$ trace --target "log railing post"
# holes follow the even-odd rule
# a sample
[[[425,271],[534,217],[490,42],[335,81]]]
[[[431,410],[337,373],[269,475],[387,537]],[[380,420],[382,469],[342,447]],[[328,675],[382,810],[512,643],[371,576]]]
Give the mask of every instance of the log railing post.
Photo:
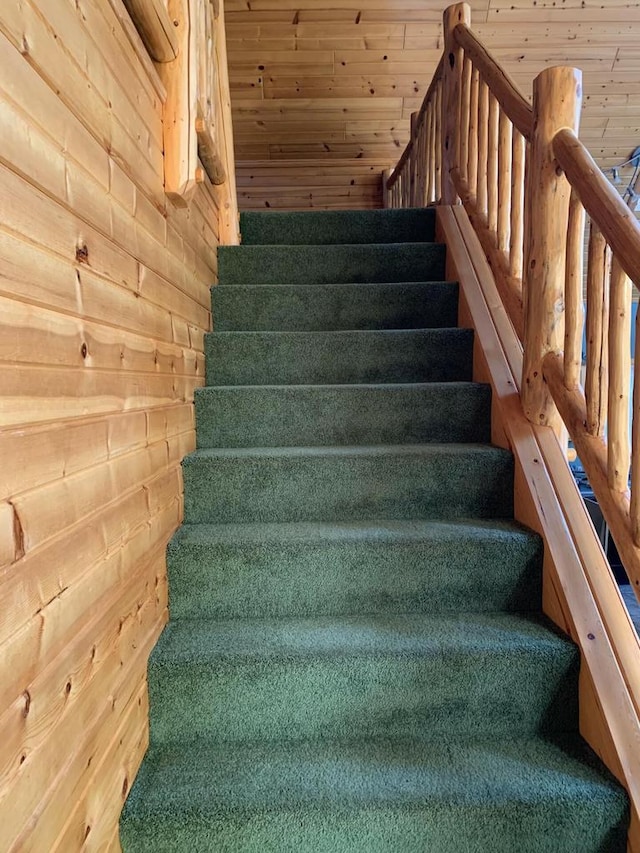
[[[445,43],[444,48],[442,113],[442,167],[441,178],[442,184],[441,203],[446,205],[457,204],[457,195],[450,172],[457,166],[456,159],[459,148],[457,138],[460,131],[459,115],[464,53],[462,48],[455,42],[454,29],[458,24],[465,23],[468,27],[471,22],[470,6],[466,3],[458,3],[447,8],[444,13],[443,22]]]
[[[535,78],[533,88],[533,132],[531,144],[526,204],[528,233],[525,240],[524,289],[525,324],[522,393],[523,406],[528,419],[535,424],[558,426],[557,410],[543,378],[542,361],[547,352],[562,351],[564,335],[564,283],[570,186],[553,156],[552,145],[554,136],[561,128],[568,127],[577,132],[581,102],[581,71],[568,67],[550,67]]]

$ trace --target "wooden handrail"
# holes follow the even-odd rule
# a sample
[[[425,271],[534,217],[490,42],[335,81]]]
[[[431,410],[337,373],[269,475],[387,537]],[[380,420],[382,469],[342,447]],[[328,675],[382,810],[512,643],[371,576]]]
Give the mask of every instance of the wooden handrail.
[[[632,212],[622,200],[619,194],[604,176],[592,157],[573,131],[565,128],[558,131],[553,140],[553,153],[588,214],[597,224],[605,239],[627,274],[636,284],[640,284],[640,227]]]
[[[455,39],[478,70],[494,96],[510,120],[521,134],[529,141],[533,131],[533,115],[532,108],[519,91],[508,75],[494,59],[466,24],[460,23],[453,29]]]

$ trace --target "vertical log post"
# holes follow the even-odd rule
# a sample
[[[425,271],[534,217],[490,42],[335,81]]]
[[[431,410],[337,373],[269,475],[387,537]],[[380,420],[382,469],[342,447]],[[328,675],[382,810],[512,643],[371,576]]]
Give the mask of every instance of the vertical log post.
[[[454,35],[454,29],[458,24],[463,23],[469,26],[471,22],[470,6],[466,3],[458,3],[447,8],[444,13],[443,21],[445,45],[444,50],[442,114],[442,203],[446,205],[456,204],[458,199],[450,173],[458,165],[455,161],[458,150],[457,135],[460,131],[458,123],[462,81],[463,62],[464,54],[462,48],[457,45]]]
[[[511,190],[510,223],[509,258],[509,267],[511,275],[517,279],[522,277],[523,251],[524,204],[525,164],[525,138],[513,127],[512,132]]]
[[[623,493],[627,493],[630,462],[629,429],[629,397],[631,377],[631,356],[630,352],[631,330],[632,291],[631,282],[617,259],[613,256],[610,277],[610,305],[608,342],[609,350],[608,427],[608,481],[610,489]]]
[[[611,254],[603,234],[593,220],[591,220],[588,250],[587,276],[586,347],[585,390],[587,421],[587,430],[591,435],[603,437],[607,413],[609,301],[609,290],[608,285],[611,263]]]
[[[410,138],[412,146],[409,161],[409,174],[410,186],[409,191],[410,207],[416,207],[416,196],[417,174],[419,159],[418,122],[418,112],[411,112],[410,121]]]
[[[580,384],[580,373],[582,361],[583,303],[583,267],[585,214],[584,209],[576,193],[571,191],[567,235],[565,286],[565,310],[564,381],[566,389],[573,390]]]
[[[522,398],[525,414],[534,424],[551,425],[559,431],[557,410],[543,378],[542,361],[547,352],[562,350],[564,334],[564,288],[567,232],[570,192],[570,185],[554,159],[552,145],[554,135],[563,126],[578,131],[582,86],[581,71],[568,67],[550,67],[535,78],[533,89],[533,130],[527,187],[527,228],[524,280],[525,323]]]
[[[497,241],[498,249],[504,254],[507,261],[509,256],[509,237],[511,205],[511,180],[512,126],[505,112],[501,108],[499,117],[498,168],[498,202]]]
[[[470,100],[469,135],[467,150],[467,181],[470,193],[475,203],[477,198],[478,149],[478,121],[479,93],[480,81],[479,72],[476,68],[472,68]]]

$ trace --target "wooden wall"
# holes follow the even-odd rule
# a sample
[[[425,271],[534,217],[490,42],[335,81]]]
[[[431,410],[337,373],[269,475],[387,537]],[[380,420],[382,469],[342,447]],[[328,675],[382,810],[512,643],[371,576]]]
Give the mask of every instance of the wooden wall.
[[[239,206],[245,210],[268,210],[324,209],[377,208],[382,207],[382,172],[386,164],[378,160],[337,160],[245,161],[237,164],[236,173]]]
[[[314,161],[375,160],[386,168],[396,163],[408,139],[411,113],[418,109],[442,51],[442,15],[447,0],[244,0],[228,0],[226,17],[237,159],[243,175],[245,161],[299,160],[312,176],[316,170]],[[533,77],[548,65],[575,65],[584,70],[582,138],[600,164],[607,167],[623,161],[640,142],[640,62],[637,46],[640,30],[640,3],[618,0],[471,0],[473,29],[528,97]],[[277,207],[277,196],[265,199]]]
[[[180,459],[194,447],[193,390],[203,382],[203,334],[210,326],[209,289],[215,278],[218,211],[217,190],[201,184],[189,209],[167,206],[163,190],[162,86],[119,0],[4,0],[0,11],[0,509],[0,851],[116,850],[119,810],[147,744],[146,661],[167,615],[165,547],[182,514]]]

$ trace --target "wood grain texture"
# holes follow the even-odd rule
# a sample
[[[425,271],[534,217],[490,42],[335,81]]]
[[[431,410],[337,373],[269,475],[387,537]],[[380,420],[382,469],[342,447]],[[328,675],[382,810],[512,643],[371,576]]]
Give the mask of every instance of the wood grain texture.
[[[4,130],[0,161],[0,455],[0,737],[4,745],[0,762],[0,850],[119,850],[117,823],[123,799],[132,782],[147,744],[146,667],[148,653],[167,618],[165,547],[182,517],[181,458],[195,447],[193,392],[203,381],[203,340],[211,322],[209,289],[216,279],[216,247],[222,231],[230,242],[233,183],[198,185],[188,206],[176,209],[165,196],[162,148],[164,86],[120,0],[26,0],[4,4],[0,12],[0,119]]]
[[[395,164],[409,137],[410,113],[418,109],[443,50],[442,6],[411,0],[367,0],[357,4],[349,0],[305,0],[299,4],[291,0],[234,0],[226,15],[237,162],[279,159],[379,159],[388,167]],[[500,91],[516,108],[519,122],[528,133],[531,127],[529,107],[534,77],[547,66],[568,65],[583,69],[584,93],[581,137],[600,167],[625,161],[638,142],[640,103],[636,43],[639,18],[638,7],[611,0],[603,4],[574,2],[559,4],[505,1],[471,4],[471,29],[507,74]],[[376,124],[375,137],[365,125],[347,128],[356,115]],[[518,86],[523,98],[513,95],[512,85]],[[630,170],[622,171],[622,180],[630,178]],[[292,115],[302,126],[292,126]],[[467,180],[473,193],[476,182]]]

